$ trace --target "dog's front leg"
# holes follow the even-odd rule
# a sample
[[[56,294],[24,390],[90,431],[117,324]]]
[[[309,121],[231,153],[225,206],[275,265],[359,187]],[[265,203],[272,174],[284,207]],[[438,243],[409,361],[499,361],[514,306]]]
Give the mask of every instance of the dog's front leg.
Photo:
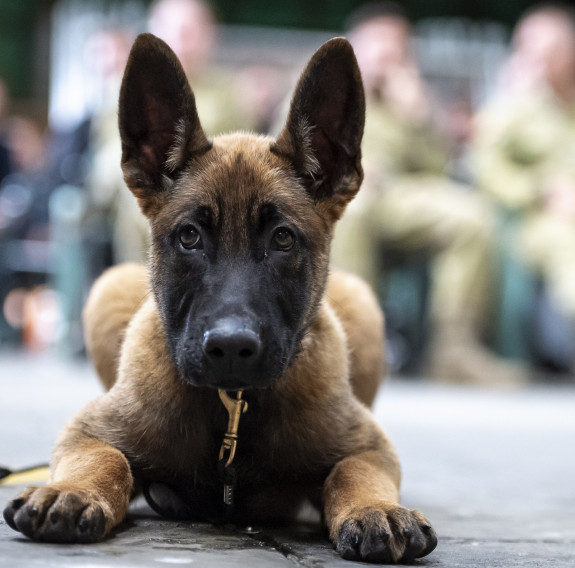
[[[9,526],[35,540],[50,542],[94,542],[100,540],[126,516],[133,485],[133,480],[128,461],[122,453],[106,443],[82,436],[71,445],[66,439],[62,441],[56,451],[51,482],[46,486],[28,488],[9,504],[4,511],[4,516]]]
[[[392,563],[411,560],[429,554],[437,544],[435,532],[428,521],[419,511],[407,509],[398,504],[399,466],[394,455],[379,451],[369,451],[344,459],[336,464],[326,481],[324,489],[325,519],[333,542],[338,552],[346,559],[383,563]]]

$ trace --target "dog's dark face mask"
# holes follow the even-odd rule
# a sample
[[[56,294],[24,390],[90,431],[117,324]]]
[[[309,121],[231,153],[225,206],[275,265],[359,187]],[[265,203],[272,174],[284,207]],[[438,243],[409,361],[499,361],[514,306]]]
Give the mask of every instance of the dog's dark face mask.
[[[276,140],[244,134],[223,136],[209,142],[201,127],[192,93],[178,59],[164,43],[148,33],[136,39],[125,74],[120,99],[120,127],[123,149],[122,164],[126,181],[150,221],[152,232],[150,267],[153,290],[158,304],[172,358],[182,377],[192,384],[232,390],[272,385],[292,362],[322,298],[328,271],[329,247],[334,224],[361,184],[360,144],[364,119],[364,100],[360,76],[352,49],[344,39],[330,40],[313,57],[298,83],[285,129]]]

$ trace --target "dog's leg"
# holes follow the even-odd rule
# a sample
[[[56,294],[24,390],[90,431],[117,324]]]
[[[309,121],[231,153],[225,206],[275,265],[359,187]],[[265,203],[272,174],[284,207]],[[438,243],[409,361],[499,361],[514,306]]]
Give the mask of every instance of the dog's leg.
[[[399,482],[399,465],[392,452],[368,451],[345,459],[336,464],[325,483],[324,490],[325,519],[333,542],[338,552],[346,559],[383,563],[407,561],[427,555],[435,548],[437,541],[435,533],[429,522],[419,511],[407,509],[398,504]]]
[[[92,288],[83,311],[84,333],[87,350],[102,383],[108,391],[115,382],[117,377],[119,358],[125,331],[131,319],[138,310],[149,293],[148,273],[145,267],[137,264],[127,263],[111,267],[97,279]]]
[[[120,451],[98,440],[83,437],[75,440],[66,439],[60,445],[60,452],[53,467],[52,482],[46,486],[28,488],[9,504],[4,511],[4,517],[9,526],[35,540],[50,542],[77,543],[94,542],[100,540],[126,516],[133,485],[133,479],[127,459]]]
[[[333,271],[330,275],[326,292],[326,297],[330,305],[334,310],[344,329],[347,338],[350,360],[350,378],[353,391],[356,397],[368,407],[372,406],[384,374],[385,358],[384,322],[382,313],[376,296],[367,284],[356,276],[338,271]]]

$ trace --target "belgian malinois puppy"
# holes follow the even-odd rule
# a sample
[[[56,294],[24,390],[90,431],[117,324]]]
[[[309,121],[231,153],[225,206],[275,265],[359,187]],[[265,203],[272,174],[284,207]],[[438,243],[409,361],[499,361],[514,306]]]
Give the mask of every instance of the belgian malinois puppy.
[[[124,178],[151,224],[152,243],[148,270],[131,264],[110,269],[96,282],[85,310],[86,344],[107,392],[87,406],[62,432],[54,452],[50,484],[27,489],[3,511],[9,526],[36,540],[52,542],[91,542],[101,540],[125,518],[131,497],[142,490],[153,507],[168,517],[258,523],[292,519],[306,498],[320,508],[336,550],[345,558],[377,562],[400,562],[427,555],[437,546],[435,532],[422,513],[399,506],[400,468],[396,453],[368,410],[383,372],[383,322],[377,302],[365,284],[348,274],[328,274],[329,247],[335,223],[359,188],[363,177],[360,148],[365,110],[363,87],[353,50],[345,39],[332,39],[315,53],[297,85],[285,128],[277,139],[246,134],[225,135],[209,141],[202,130],[191,89],[178,59],[164,42],[147,33],[136,39],[124,74],[119,112]]]

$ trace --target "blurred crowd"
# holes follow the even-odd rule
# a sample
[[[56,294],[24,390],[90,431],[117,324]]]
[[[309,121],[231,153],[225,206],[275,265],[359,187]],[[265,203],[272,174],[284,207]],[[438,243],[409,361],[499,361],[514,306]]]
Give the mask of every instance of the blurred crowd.
[[[367,114],[363,148],[364,185],[337,228],[332,253],[334,265],[360,274],[372,284],[386,309],[389,361],[393,372],[412,371],[445,381],[500,387],[523,385],[539,368],[571,379],[575,371],[575,10],[563,4],[541,4],[523,14],[512,33],[509,55],[488,98],[476,109],[468,98],[444,105],[419,70],[409,21],[400,4],[375,1],[351,14],[345,32],[356,52],[365,86]],[[81,306],[91,282],[107,266],[126,260],[145,261],[149,229],[122,180],[117,115],[118,90],[134,31],[107,26],[85,40],[86,63],[103,78],[101,91],[89,114],[65,131],[10,112],[8,89],[0,81],[0,343],[40,349],[56,340],[68,354],[82,353]],[[225,69],[212,64],[218,39],[216,18],[209,4],[201,0],[158,0],[150,7],[147,28],[170,45],[182,62],[195,93],[200,119],[208,136],[239,129],[265,134],[279,130],[291,79],[279,70],[257,64],[241,69]]]

